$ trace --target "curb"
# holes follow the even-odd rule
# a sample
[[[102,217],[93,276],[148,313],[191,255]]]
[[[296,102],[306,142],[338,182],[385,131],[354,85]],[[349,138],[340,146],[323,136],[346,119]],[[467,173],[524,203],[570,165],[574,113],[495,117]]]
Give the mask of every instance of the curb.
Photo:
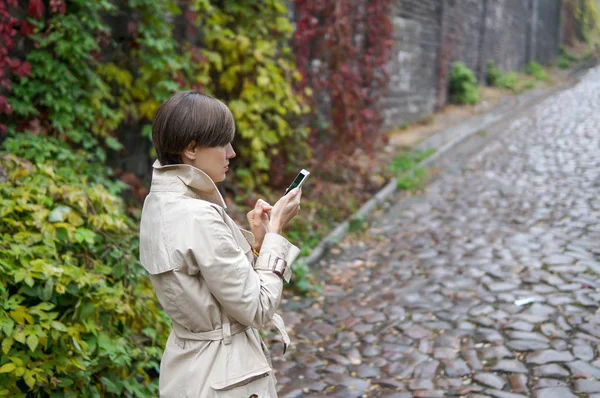
[[[502,103],[490,111],[482,115],[474,117],[466,122],[445,130],[440,130],[415,146],[415,149],[426,149],[433,148],[437,151],[420,162],[406,174],[417,168],[431,167],[441,160],[443,156],[456,146],[470,137],[534,106],[543,100],[561,91],[575,86],[588,69],[580,71],[574,71],[572,81],[548,88],[529,91],[514,97],[512,104]],[[318,262],[328,251],[331,247],[339,243],[347,235],[350,221],[357,218],[365,218],[386,201],[397,191],[397,178],[391,178],[389,182],[370,199],[356,212],[340,224],[315,247],[308,256],[298,259],[298,262],[311,266]]]

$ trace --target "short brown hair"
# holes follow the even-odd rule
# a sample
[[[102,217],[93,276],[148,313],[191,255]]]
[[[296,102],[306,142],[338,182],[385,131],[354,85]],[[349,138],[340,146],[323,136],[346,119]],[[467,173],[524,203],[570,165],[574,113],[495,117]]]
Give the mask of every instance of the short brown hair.
[[[157,111],[152,128],[152,141],[157,153],[158,159],[162,165],[182,163],[180,155],[193,141],[196,146],[207,147],[224,146],[232,142],[235,132],[235,123],[231,112],[223,102],[199,92],[188,91],[175,94],[160,105]]]

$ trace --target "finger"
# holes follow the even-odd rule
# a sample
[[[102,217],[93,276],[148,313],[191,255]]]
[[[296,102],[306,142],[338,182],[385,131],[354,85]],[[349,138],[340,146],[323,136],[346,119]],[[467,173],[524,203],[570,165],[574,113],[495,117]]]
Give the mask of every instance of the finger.
[[[273,207],[270,204],[262,199],[259,199],[257,203],[259,202],[263,204],[264,206],[262,207]]]

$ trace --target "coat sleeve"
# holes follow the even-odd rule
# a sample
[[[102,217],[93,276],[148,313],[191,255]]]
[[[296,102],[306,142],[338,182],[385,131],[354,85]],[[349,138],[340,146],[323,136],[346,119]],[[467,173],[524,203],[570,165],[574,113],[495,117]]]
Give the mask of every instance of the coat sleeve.
[[[237,243],[230,228],[216,209],[212,209],[194,217],[192,224],[194,242],[199,242],[191,248],[191,256],[209,290],[221,305],[228,316],[245,325],[260,328],[269,323],[280,303],[283,287],[283,278],[291,273],[291,265],[300,252],[297,248],[280,235],[271,233],[266,235],[255,269]]]

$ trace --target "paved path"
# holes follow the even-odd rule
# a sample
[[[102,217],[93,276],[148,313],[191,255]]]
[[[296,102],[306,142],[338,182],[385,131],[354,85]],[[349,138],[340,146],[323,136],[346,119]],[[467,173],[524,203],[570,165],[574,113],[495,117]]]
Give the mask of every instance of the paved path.
[[[458,397],[539,398],[600,397],[600,252],[600,70],[595,70],[577,86],[543,102],[525,116],[513,121],[507,131],[493,138],[483,150],[442,173],[420,197],[392,205],[385,214],[378,216],[361,239],[348,239],[323,267],[324,292],[322,297],[286,301],[281,311],[293,332],[294,348],[283,359],[274,359],[282,397]]]

